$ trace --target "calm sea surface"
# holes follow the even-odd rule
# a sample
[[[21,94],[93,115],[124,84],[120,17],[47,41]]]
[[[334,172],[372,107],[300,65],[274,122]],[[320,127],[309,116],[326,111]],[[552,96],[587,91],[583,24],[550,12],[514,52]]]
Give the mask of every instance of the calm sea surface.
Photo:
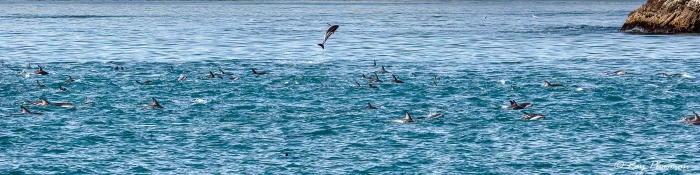
[[[695,35],[634,35],[617,32],[630,12],[646,1],[553,1],[485,1],[407,2],[379,1],[343,2],[0,2],[0,174],[325,174],[440,174],[621,173],[699,174],[700,127],[681,123],[681,117],[700,109],[700,50],[700,38]],[[383,65],[389,73],[377,75],[384,81],[371,90],[361,74],[372,75]],[[74,109],[27,104],[39,99],[76,104]],[[322,41],[328,23],[341,26],[326,43],[325,50],[316,45]],[[533,103],[532,107],[517,111],[503,109],[510,100]],[[546,115],[546,120],[521,121],[522,111]],[[391,122],[403,117],[408,110],[415,119],[413,124]],[[21,105],[45,115],[16,115]],[[165,109],[143,108],[155,97]],[[567,86],[553,88],[542,87],[544,79]],[[31,74],[39,64],[50,74],[45,76]],[[623,69],[629,74],[613,76],[600,74]],[[418,119],[433,113],[445,114],[441,119]],[[390,83],[391,73],[407,83],[399,84]],[[664,78],[662,72],[684,74],[680,77]],[[251,68],[269,73],[262,76],[251,75]],[[373,110],[363,108],[369,102],[380,109]],[[681,168],[660,168],[654,164],[675,166]],[[137,81],[153,80],[153,84],[138,84]],[[209,71],[222,78],[207,78]],[[48,87],[34,87],[37,80]],[[122,66],[125,70],[113,71],[113,66]],[[219,69],[234,74],[221,76]],[[77,82],[65,83],[71,75]],[[59,85],[68,88],[65,92],[58,91]],[[178,82],[179,76],[187,76],[186,81]]]

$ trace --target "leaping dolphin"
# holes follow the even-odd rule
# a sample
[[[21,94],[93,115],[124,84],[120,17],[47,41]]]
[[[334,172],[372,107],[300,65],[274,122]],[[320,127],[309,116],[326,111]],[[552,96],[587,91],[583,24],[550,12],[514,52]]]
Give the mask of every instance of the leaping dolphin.
[[[338,29],[339,25],[332,25],[328,23],[329,27],[330,26],[327,30],[325,35],[324,38],[323,42],[321,44],[317,44],[323,48],[321,49],[325,49],[324,45],[327,40],[335,31],[336,30]]]

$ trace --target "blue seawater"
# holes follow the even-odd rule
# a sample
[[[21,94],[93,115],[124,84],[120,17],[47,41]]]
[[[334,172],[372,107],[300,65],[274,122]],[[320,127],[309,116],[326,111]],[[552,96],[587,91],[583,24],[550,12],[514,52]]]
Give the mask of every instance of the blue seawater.
[[[5,174],[414,174],[548,174],[630,174],[635,173],[698,174],[700,127],[681,123],[681,117],[699,109],[700,39],[695,35],[635,35],[618,32],[629,12],[644,4],[644,0],[598,1],[541,0],[537,1],[388,1],[208,2],[30,2],[18,1],[0,2],[0,155],[0,173]],[[377,75],[385,82],[375,84],[380,88],[370,89],[360,74],[371,75],[383,65],[390,73]],[[391,122],[402,117],[407,110],[415,117],[441,112],[445,117],[434,119],[418,119],[410,124]],[[39,99],[76,104],[73,109],[25,104]],[[520,111],[504,110],[510,100],[533,103],[532,107]],[[340,26],[322,49],[316,45],[322,41],[328,23]],[[522,111],[546,115],[546,120],[522,121]],[[45,115],[16,115],[21,105]],[[234,74],[211,79],[206,77],[210,70],[218,75],[218,68]],[[155,97],[165,109],[143,108]],[[547,88],[541,86],[544,80],[567,85],[563,87]],[[38,64],[51,74],[44,76],[32,74]],[[600,73],[625,69],[627,75],[611,76]],[[686,166],[675,169],[652,167],[654,161],[664,165]],[[663,78],[661,72],[685,74],[681,77]],[[392,73],[406,84],[389,83]],[[258,77],[250,73],[252,68],[269,73]],[[368,102],[380,108],[376,110],[363,109]],[[36,79],[49,87],[35,88]],[[139,85],[137,81],[153,80],[153,84]],[[63,82],[69,75],[78,81],[70,83]],[[59,85],[68,88],[66,92],[57,91]],[[182,75],[189,77],[181,83],[177,79]],[[111,70],[114,66],[125,67],[120,71]]]

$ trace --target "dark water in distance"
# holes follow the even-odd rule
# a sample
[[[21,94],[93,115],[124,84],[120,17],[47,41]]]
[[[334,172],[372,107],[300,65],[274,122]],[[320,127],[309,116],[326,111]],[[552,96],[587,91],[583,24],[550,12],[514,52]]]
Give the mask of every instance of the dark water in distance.
[[[681,123],[681,117],[700,109],[697,77],[700,40],[694,35],[632,35],[618,32],[628,13],[642,5],[644,1],[554,1],[458,1],[436,2],[349,1],[339,2],[304,1],[298,2],[0,2],[0,134],[0,172],[20,174],[309,174],[520,174],[541,173],[564,174],[630,174],[635,173],[698,174],[698,127]],[[380,88],[370,89],[361,74],[370,75],[381,68],[370,65],[374,59],[391,73],[379,75],[384,82],[375,84]],[[416,117],[438,112],[446,116],[436,119],[418,119],[410,124],[391,122],[402,117],[405,109]],[[73,109],[25,104],[40,97],[55,102],[70,102],[77,106]],[[327,27],[327,23],[341,25],[327,42],[325,51],[318,46]],[[533,103],[532,107],[519,111],[503,110],[510,100]],[[522,111],[546,115],[546,120],[522,121]],[[20,111],[19,104],[45,115],[12,115]],[[217,73],[219,68],[234,74],[212,79],[206,78],[209,71]],[[154,96],[165,109],[142,108]],[[661,169],[650,166],[655,162],[686,167]],[[625,69],[628,75],[610,76],[600,72]],[[544,80],[567,85],[556,88],[541,87]],[[30,74],[40,65],[51,74],[44,76]],[[263,76],[251,75],[250,68],[269,72]],[[663,78],[662,73],[683,73],[681,77]],[[389,83],[392,73],[406,84]],[[380,109],[374,110],[363,109],[368,101]],[[154,80],[150,85],[137,85],[136,81]],[[34,88],[36,79],[49,87]],[[65,83],[66,76],[72,76],[77,82]],[[125,67],[123,71],[110,70],[114,65]],[[440,77],[437,87],[432,86],[435,75]],[[188,77],[185,82],[176,81],[181,74]],[[58,91],[59,85],[69,89],[65,92]],[[354,87],[356,80],[364,87]]]

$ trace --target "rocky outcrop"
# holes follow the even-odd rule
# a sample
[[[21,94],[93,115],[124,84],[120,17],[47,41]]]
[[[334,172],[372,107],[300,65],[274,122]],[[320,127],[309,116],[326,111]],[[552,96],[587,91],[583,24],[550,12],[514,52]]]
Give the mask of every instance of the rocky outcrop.
[[[622,26],[621,31],[635,33],[662,34],[685,33],[695,33],[700,32],[700,0],[649,0],[643,5],[630,13],[624,25]]]

